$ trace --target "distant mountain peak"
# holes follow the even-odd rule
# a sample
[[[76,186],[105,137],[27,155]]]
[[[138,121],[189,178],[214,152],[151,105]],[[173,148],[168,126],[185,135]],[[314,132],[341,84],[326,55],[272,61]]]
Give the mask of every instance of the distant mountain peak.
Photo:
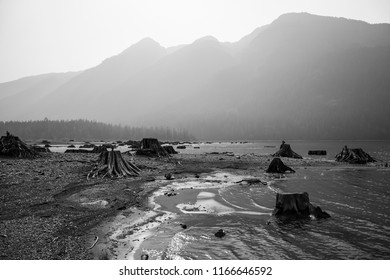
[[[198,39],[194,41],[194,43],[205,42],[215,42],[219,43],[218,39],[213,36],[209,35],[207,36],[205,36]]]

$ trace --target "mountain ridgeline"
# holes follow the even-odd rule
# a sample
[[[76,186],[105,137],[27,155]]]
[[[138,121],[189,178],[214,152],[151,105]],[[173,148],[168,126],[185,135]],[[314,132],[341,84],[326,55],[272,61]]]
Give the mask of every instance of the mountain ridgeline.
[[[0,120],[35,120],[47,117],[51,119],[90,119],[133,126],[158,126],[185,129],[199,139],[222,140],[249,139],[390,139],[390,111],[388,107],[390,103],[390,24],[369,24],[361,21],[319,16],[303,13],[284,14],[270,24],[257,29],[237,42],[231,43],[221,42],[210,36],[199,39],[191,44],[166,49],[148,37],[117,55],[107,59],[97,66],[81,72],[43,75],[0,84]]]

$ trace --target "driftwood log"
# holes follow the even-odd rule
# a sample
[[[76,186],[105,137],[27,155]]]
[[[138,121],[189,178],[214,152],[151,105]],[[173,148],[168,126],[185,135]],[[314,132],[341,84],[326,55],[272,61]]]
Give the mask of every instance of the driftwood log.
[[[287,171],[294,173],[296,172],[291,168],[285,165],[280,158],[274,158],[271,162],[267,170],[266,169],[266,173],[284,173]]]
[[[6,136],[2,136],[0,139],[0,156],[14,157],[21,158],[34,158],[39,156],[38,152],[34,150],[29,148],[19,137],[13,135],[8,132],[7,132]]]
[[[279,151],[272,155],[272,156],[277,157],[286,157],[302,159],[302,156],[301,156],[293,151],[291,148],[292,147],[288,144],[282,144]]]
[[[354,164],[365,164],[369,162],[376,162],[376,160],[369,155],[369,154],[365,152],[360,148],[349,149],[346,145],[339,154],[336,155],[336,161],[342,162],[346,162]]]
[[[121,151],[103,151],[99,156],[98,162],[94,168],[88,173],[87,179],[91,177],[93,178],[102,175],[104,179],[104,177],[108,176],[112,178],[114,177],[137,176],[139,175],[141,170],[133,164],[124,160],[120,152]]]
[[[141,142],[141,147],[136,153],[137,155],[141,155],[153,157],[170,157],[170,155],[160,144],[157,139],[153,138],[144,138]]]
[[[276,217],[289,218],[306,218],[312,215],[317,219],[328,218],[331,216],[329,214],[323,211],[320,207],[316,207],[311,204],[309,198],[309,194],[306,192],[302,193],[295,193],[285,194],[277,193],[276,198],[276,204],[273,213]]]
[[[327,154],[326,150],[309,150],[308,153],[308,155],[327,155]]]

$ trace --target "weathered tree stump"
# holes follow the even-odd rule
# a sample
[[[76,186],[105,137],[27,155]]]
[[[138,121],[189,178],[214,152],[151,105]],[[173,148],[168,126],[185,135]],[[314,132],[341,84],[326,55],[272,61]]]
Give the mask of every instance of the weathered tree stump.
[[[302,193],[297,193],[285,194],[277,193],[276,198],[276,204],[274,209],[273,214],[278,217],[297,218],[307,218],[312,214],[316,219],[329,218],[330,216],[327,212],[322,211],[320,207],[316,207],[311,204],[309,198],[309,194],[306,192]]]
[[[141,155],[153,157],[170,157],[169,153],[161,146],[157,139],[153,138],[144,138],[141,142],[141,147],[136,153],[137,155]]]
[[[138,167],[131,163],[124,160],[120,152],[121,151],[103,151],[99,156],[97,164],[88,174],[87,179],[91,177],[96,177],[100,175],[104,177],[108,176],[112,178],[114,177],[137,176],[139,175],[141,171]]]
[[[286,157],[302,159],[302,156],[301,156],[293,151],[291,148],[292,147],[288,144],[282,144],[279,151],[272,155],[272,156],[277,157]]]
[[[19,137],[13,135],[8,132],[7,132],[6,136],[2,136],[0,139],[0,155],[3,156],[11,157],[24,158],[34,158],[39,156],[38,152],[34,151],[34,150],[29,148]]]
[[[376,162],[376,160],[369,155],[369,154],[365,152],[360,148],[349,149],[346,145],[339,154],[336,155],[336,161],[342,162],[346,162],[354,164],[365,164],[369,162]]]
[[[285,165],[280,158],[274,158],[271,162],[267,170],[266,169],[266,173],[284,173],[287,171],[294,173],[296,172],[291,168]]]
[[[92,153],[100,153],[106,151],[107,151],[107,150],[106,146],[102,145],[103,146],[95,146],[92,151]]]
[[[178,152],[174,150],[173,146],[167,145],[169,146],[162,146],[168,153],[169,154],[177,154]]]

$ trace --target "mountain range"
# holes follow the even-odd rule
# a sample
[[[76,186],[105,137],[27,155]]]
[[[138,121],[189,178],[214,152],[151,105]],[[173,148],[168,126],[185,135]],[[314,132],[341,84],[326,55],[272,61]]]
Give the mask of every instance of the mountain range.
[[[167,48],[147,37],[115,56],[108,58],[95,67],[78,72],[38,75],[0,84],[0,120],[77,119],[87,119],[133,126],[157,126],[187,129],[199,139],[211,140],[300,139],[390,139],[390,46],[390,24],[369,24],[361,21],[299,13],[290,13],[281,16],[271,23],[255,30],[235,43],[221,42],[212,36],[203,37],[190,44]]]

